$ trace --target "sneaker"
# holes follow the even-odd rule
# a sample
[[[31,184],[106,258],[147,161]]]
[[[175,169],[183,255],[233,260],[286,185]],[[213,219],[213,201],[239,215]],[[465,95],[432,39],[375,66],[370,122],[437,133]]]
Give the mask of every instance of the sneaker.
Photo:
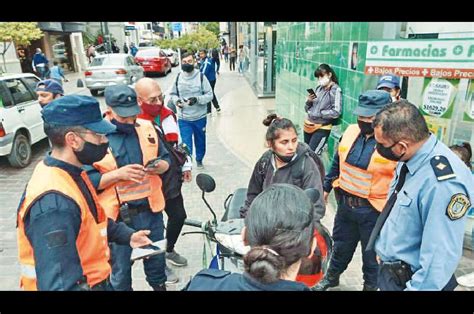
[[[203,169],[204,167],[202,161],[197,161],[197,168],[199,169]]]
[[[474,272],[458,277],[457,280],[458,284],[465,287],[474,287]]]
[[[183,266],[187,266],[187,259],[180,255],[174,250],[171,252],[166,252],[166,259],[172,264],[176,266],[182,267]]]
[[[166,284],[173,284],[178,282],[179,280],[178,276],[172,271],[172,269],[167,266],[165,266],[165,273],[167,277]]]

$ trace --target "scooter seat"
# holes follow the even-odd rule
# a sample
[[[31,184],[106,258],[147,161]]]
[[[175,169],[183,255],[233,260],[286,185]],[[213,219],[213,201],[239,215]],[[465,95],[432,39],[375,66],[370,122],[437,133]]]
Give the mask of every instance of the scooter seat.
[[[228,207],[225,212],[221,221],[226,221],[230,219],[234,219],[241,218],[240,215],[240,208],[244,205],[247,195],[247,188],[240,188],[236,190],[235,190],[231,199]]]

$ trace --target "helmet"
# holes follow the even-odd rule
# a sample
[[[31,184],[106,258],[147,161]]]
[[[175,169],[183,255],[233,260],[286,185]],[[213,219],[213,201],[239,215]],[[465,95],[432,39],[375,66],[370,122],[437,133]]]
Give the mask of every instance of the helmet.
[[[313,256],[310,258],[303,258],[299,272],[295,281],[303,283],[309,287],[314,287],[325,276],[333,250],[333,241],[327,228],[320,224],[316,224],[314,233],[314,237],[317,243]]]

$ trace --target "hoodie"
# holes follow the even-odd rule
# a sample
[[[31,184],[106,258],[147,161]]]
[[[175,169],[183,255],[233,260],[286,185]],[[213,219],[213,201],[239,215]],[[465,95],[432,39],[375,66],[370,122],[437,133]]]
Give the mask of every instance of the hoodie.
[[[273,183],[284,183],[296,185],[303,189],[316,188],[321,195],[315,204],[314,221],[317,222],[325,215],[325,206],[323,200],[323,193],[321,173],[316,163],[311,157],[306,155],[306,151],[310,148],[306,145],[300,143],[297,148],[295,157],[286,165],[276,170],[274,155],[270,151],[265,152],[257,162],[254,168],[248,187],[247,194],[247,198],[244,205],[240,211],[241,217],[245,217],[254,199],[264,190]],[[304,166],[304,175],[302,181],[302,185],[297,185],[296,179],[291,172],[291,168],[295,165],[300,168],[298,160],[305,157]],[[270,159],[271,161],[264,174],[261,173],[261,166],[262,160],[267,158],[268,154],[272,155]]]
[[[192,97],[196,97],[197,101],[194,105],[190,106],[186,104],[183,108],[178,108],[178,119],[182,119],[188,121],[195,121],[206,117],[207,113],[207,103],[211,102],[213,98],[213,93],[208,79],[203,74],[202,83],[201,85],[201,75],[199,70],[194,69],[192,73],[180,72],[177,80],[178,92],[176,88],[176,83],[172,85],[170,93],[171,99],[174,104],[176,104],[178,100],[188,99]]]

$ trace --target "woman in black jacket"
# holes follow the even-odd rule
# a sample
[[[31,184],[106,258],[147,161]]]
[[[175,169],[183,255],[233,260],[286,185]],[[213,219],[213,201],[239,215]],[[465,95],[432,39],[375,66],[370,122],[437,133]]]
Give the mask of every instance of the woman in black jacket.
[[[303,189],[316,188],[322,196],[323,195],[322,184],[322,179],[324,176],[324,169],[321,162],[317,156],[311,152],[310,148],[306,144],[298,142],[298,137],[296,129],[291,120],[279,117],[275,114],[270,114],[262,123],[268,127],[266,135],[267,144],[270,149],[262,155],[255,165],[253,173],[248,186],[247,194],[247,198],[244,205],[240,210],[240,217],[244,218],[255,197],[269,186],[275,183],[286,183],[294,185]],[[314,217],[317,222],[323,217],[325,212],[325,206],[320,196],[315,205],[315,212]]]

